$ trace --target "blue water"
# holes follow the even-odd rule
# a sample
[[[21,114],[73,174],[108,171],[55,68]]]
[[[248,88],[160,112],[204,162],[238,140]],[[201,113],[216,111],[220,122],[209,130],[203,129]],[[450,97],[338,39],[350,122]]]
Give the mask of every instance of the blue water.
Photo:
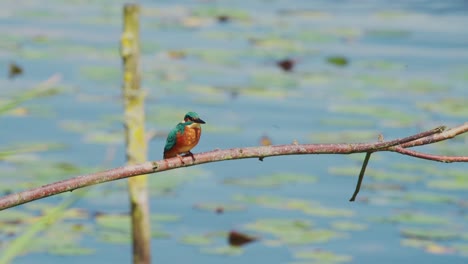
[[[143,8],[141,24],[143,88],[148,91],[147,114],[170,109],[178,112],[195,111],[212,127],[204,130],[201,141],[193,152],[258,145],[262,135],[267,134],[275,144],[289,144],[295,139],[302,143],[334,142],[317,135],[352,130],[375,131],[374,142],[380,132],[388,139],[405,136],[441,125],[455,126],[467,122],[467,115],[438,113],[421,107],[421,103],[439,104],[441,99],[467,100],[468,22],[466,1],[258,1],[139,1]],[[347,202],[353,192],[358,169],[349,177],[335,176],[329,169],[360,165],[361,160],[339,155],[293,156],[220,162],[199,166],[195,179],[179,186],[165,196],[151,196],[151,212],[181,216],[179,221],[160,224],[170,238],[152,240],[153,263],[293,263],[305,261],[294,257],[294,253],[303,250],[319,250],[352,257],[349,263],[467,263],[467,253],[456,246],[468,246],[468,230],[466,208],[468,196],[465,188],[450,190],[428,187],[429,181],[447,178],[436,173],[453,170],[466,174],[467,164],[442,164],[405,157],[392,153],[380,153],[375,155],[368,168],[394,173],[405,173],[424,178],[414,183],[366,178],[356,203]],[[96,143],[89,139],[93,131],[118,132],[123,130],[119,117],[122,112],[120,97],[121,77],[104,71],[86,75],[86,69],[97,67],[120,71],[119,44],[121,28],[121,1],[46,1],[33,0],[19,6],[16,1],[3,1],[0,5],[0,69],[6,74],[8,62],[13,61],[24,67],[24,74],[12,80],[0,78],[0,99],[9,98],[17,92],[30,88],[57,73],[66,92],[50,98],[39,98],[22,104],[31,112],[25,117],[1,115],[0,146],[39,142],[58,142],[66,145],[66,149],[36,154],[36,158],[47,161],[65,161],[94,170],[125,164],[123,139],[112,144]],[[60,256],[45,252],[36,253],[28,251],[12,263],[111,263],[130,263],[132,245],[104,243],[99,238],[100,227],[95,224],[94,213],[127,213],[129,208],[125,185],[121,182],[94,187],[75,206],[89,213],[81,221],[92,230],[80,236],[79,246],[96,249],[94,254],[81,256]],[[248,230],[246,224],[265,218],[308,219],[319,229],[333,229],[331,222],[339,220],[365,224],[366,230],[342,232],[347,236],[324,242],[296,246],[282,244],[276,247],[268,246],[270,235]],[[274,196],[319,202],[323,207],[347,209],[355,213],[350,217],[319,217],[291,210],[274,209],[245,203],[246,210],[220,214],[192,209],[195,204],[211,202],[237,203],[234,197],[240,194],[255,196]],[[431,228],[431,225],[380,222],[375,220],[390,217],[400,212],[418,212],[448,218],[449,223],[432,226],[436,230],[445,229],[462,234],[460,238],[444,241],[430,241],[448,249],[438,255],[421,248],[404,246],[400,231],[408,227]],[[240,257],[202,253],[200,248],[179,242],[184,236],[236,229],[258,235],[265,239],[245,247]],[[278,172],[285,172],[317,176],[316,183],[287,184],[272,188],[249,188],[224,184],[223,179],[252,178]],[[192,12],[214,8],[247,14],[247,20],[233,18],[223,25],[212,18],[193,18],[199,26],[187,27]],[[403,112],[415,121],[407,124],[403,118],[341,112],[335,109],[341,106],[381,106],[388,110]],[[456,203],[429,203],[406,201],[404,195],[421,192],[453,196]],[[22,182],[31,181],[35,187],[49,182],[34,180],[35,168],[16,170],[15,180]],[[149,142],[149,160],[161,160],[164,141],[162,136]],[[63,121],[76,120],[92,125],[91,131],[73,132],[63,128]],[[292,73],[281,72],[274,62],[286,56],[298,61]],[[365,183],[396,183],[402,190],[368,190]],[[395,169],[393,165],[401,163],[433,168],[435,173],[419,170],[414,172]],[[350,62],[346,67],[338,67],[325,63],[328,56],[345,56]],[[172,122],[148,123],[147,128],[168,131],[182,116]],[[448,146],[465,152],[457,155],[468,155],[466,136]],[[253,46],[251,39],[274,39],[276,47]],[[364,125],[328,124],[329,119],[365,121]],[[0,167],[0,177],[12,177],[10,169],[17,165],[4,162]],[[0,232],[0,250],[6,250],[16,234],[9,237]],[[184,51],[187,57],[178,60],[167,57],[167,51]],[[248,93],[254,88],[278,92],[272,96]],[[43,201],[55,205],[70,194],[63,194]],[[201,92],[194,86],[210,86],[215,92]],[[361,77],[372,77],[385,81],[366,83]],[[313,33],[322,37],[317,40],[307,38],[304,33]],[[217,239],[212,247],[227,245],[223,239]],[[415,82],[426,82],[421,92],[415,86]],[[428,147],[424,151],[437,154],[438,148]],[[170,172],[148,177],[172,177]],[[366,66],[376,62],[386,63],[381,67]],[[209,60],[209,54],[218,51],[220,55]],[[33,243],[42,243],[40,233]],[[56,180],[73,176],[60,174]],[[113,150],[110,163],[106,153]],[[39,36],[46,38],[43,42],[34,40]],[[31,211],[22,205],[19,210]],[[205,52],[206,60],[198,52]]]

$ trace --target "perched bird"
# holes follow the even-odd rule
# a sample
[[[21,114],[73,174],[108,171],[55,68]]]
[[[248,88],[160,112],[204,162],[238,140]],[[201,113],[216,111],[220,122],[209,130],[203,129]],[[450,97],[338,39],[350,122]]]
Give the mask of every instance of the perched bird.
[[[180,154],[188,153],[186,154],[193,156],[193,154],[189,151],[193,148],[198,144],[201,134],[201,125],[206,123],[201,119],[197,113],[193,112],[189,112],[184,116],[184,121],[178,124],[168,135],[164,149],[164,158],[179,157],[182,161]]]

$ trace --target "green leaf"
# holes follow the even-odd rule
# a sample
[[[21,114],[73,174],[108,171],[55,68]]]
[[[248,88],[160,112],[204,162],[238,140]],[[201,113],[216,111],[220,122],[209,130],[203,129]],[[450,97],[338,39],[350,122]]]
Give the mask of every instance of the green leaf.
[[[331,264],[350,262],[352,260],[352,256],[346,255],[338,255],[332,252],[320,250],[302,250],[294,253],[294,257],[296,258],[308,260],[313,260],[318,262],[316,263]]]
[[[311,228],[312,224],[310,221],[293,219],[276,219],[260,219],[246,225],[246,228],[258,232],[266,233],[274,236],[282,243],[290,245],[303,245],[311,243],[325,243],[332,239],[343,237],[345,236],[345,234],[330,230]]]
[[[271,175],[260,176],[249,178],[229,178],[223,181],[226,184],[249,187],[259,187],[263,188],[268,187],[275,187],[288,184],[302,184],[311,183],[315,182],[317,178],[315,176],[309,175],[296,174],[288,173],[275,173]]]
[[[343,67],[347,65],[349,63],[347,58],[343,56],[331,56],[327,58],[327,62],[335,66]]]
[[[203,248],[202,247],[201,252],[207,254],[220,255],[237,256],[243,254],[244,251],[242,247],[224,246],[219,246],[221,247]]]
[[[213,243],[213,237],[205,235],[185,235],[187,236],[183,236],[180,240],[181,243],[189,245],[202,246],[204,246],[209,245]]]
[[[436,215],[431,215],[423,213],[411,212],[403,212],[390,217],[380,219],[380,221],[385,222],[396,223],[419,224],[448,224],[451,222],[447,218],[442,216]]]
[[[458,239],[460,236],[457,231],[447,230],[447,228],[439,229],[429,228],[431,229],[413,228],[405,228],[400,231],[401,235],[406,238],[414,239],[429,240],[437,241],[441,240],[451,240]]]
[[[300,211],[306,214],[324,217],[349,217],[355,214],[352,210],[332,208],[323,206],[317,202],[306,200],[286,198],[282,197],[268,196],[247,196],[237,195],[234,199],[238,201],[250,203],[270,208]]]
[[[367,225],[363,223],[358,223],[347,221],[335,221],[331,223],[331,226],[335,229],[342,231],[360,231],[365,230],[367,229]]]

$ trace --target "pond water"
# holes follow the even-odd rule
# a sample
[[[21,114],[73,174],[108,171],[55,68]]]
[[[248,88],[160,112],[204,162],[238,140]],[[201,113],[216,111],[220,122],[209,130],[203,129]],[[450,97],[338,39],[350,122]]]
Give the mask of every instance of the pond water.
[[[259,145],[265,135],[274,144],[311,143],[375,142],[381,133],[386,140],[403,137],[442,125],[453,127],[468,121],[468,110],[468,3],[464,1],[261,1],[139,1],[142,7],[141,27],[143,87],[146,91],[147,131],[157,132],[149,144],[149,160],[161,160],[166,134],[189,111],[196,111],[206,122],[201,140],[193,152]],[[349,203],[364,155],[316,155],[267,158],[262,162],[255,159],[213,163],[149,176],[153,233],[152,248],[153,263],[407,263],[466,263],[468,259],[468,164],[442,164],[389,153],[376,153],[371,160],[357,202]],[[0,123],[0,192],[4,194],[124,164],[121,88],[121,61],[119,53],[123,1],[19,1],[3,0],[0,4]],[[45,199],[0,212],[0,261],[5,261],[7,255],[15,256],[13,263],[131,263],[131,253],[128,220],[129,207],[125,181],[117,181]],[[468,155],[468,138],[464,135],[416,150],[443,155]],[[233,230],[257,237],[258,241],[239,248],[228,247],[226,235]],[[59,213],[36,234],[33,230],[39,216],[64,203]],[[7,77],[13,64],[22,68],[22,73]],[[289,71],[278,67],[281,61],[293,64]]]

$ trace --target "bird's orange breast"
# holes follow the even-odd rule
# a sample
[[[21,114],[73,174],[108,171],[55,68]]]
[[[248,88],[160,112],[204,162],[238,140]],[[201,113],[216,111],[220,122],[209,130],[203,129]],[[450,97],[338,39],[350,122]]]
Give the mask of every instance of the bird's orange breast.
[[[193,127],[187,126],[185,129],[183,134],[178,133],[177,136],[176,147],[178,152],[181,153],[187,152],[189,151],[198,144],[201,134],[201,128],[199,127]]]

